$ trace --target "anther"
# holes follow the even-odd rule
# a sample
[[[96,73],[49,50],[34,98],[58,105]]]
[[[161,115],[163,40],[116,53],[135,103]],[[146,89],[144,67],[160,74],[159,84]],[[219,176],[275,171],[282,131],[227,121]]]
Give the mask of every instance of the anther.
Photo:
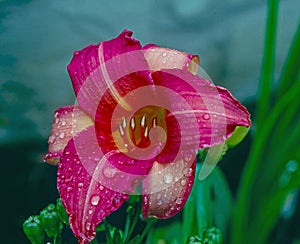
[[[148,134],[149,130],[147,125],[145,128],[144,136],[147,137],[148,137]]]
[[[130,125],[133,131],[135,128],[135,120],[133,116],[130,121]]]
[[[122,126],[120,124],[119,127],[119,132],[121,136],[124,136],[124,131]]]
[[[122,121],[122,125],[125,130],[126,127],[126,118],[124,117]]]
[[[153,123],[152,121],[153,125],[153,127],[154,129],[157,125],[157,118],[155,118],[157,117],[153,118]]]
[[[141,126],[144,127],[146,123],[146,117],[144,114],[141,119]]]

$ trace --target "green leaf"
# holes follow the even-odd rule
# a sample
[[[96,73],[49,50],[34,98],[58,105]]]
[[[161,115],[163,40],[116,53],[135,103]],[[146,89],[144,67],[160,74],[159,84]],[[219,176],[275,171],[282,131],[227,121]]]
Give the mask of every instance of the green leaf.
[[[237,126],[234,131],[232,135],[226,141],[226,145],[227,143],[228,148],[232,148],[239,144],[245,137],[247,135],[250,128],[243,126]]]
[[[214,194],[213,205],[214,221],[214,225],[221,229],[223,233],[226,233],[230,217],[232,212],[232,208],[233,202],[232,195],[227,182],[220,168],[216,167],[211,176],[212,188]]]
[[[41,227],[42,225],[47,235],[51,238],[55,238],[61,234],[61,231],[63,227],[62,223],[59,218],[57,211],[56,213],[56,208],[54,204],[50,204],[40,212],[40,217]]]
[[[263,126],[266,114],[268,113],[270,108],[271,86],[273,82],[274,76],[274,71],[276,54],[275,49],[276,51],[276,40],[277,24],[278,10],[279,0],[268,0],[268,13],[267,18],[264,48],[264,52],[262,66],[259,95],[257,107],[257,120],[256,118],[257,127]]]
[[[299,74],[300,70],[299,68],[300,58],[300,24],[299,22],[298,27],[296,33],[289,51],[289,53],[282,71],[280,79],[280,85],[278,95],[279,97],[283,95],[295,81],[299,78]]]
[[[57,198],[56,205],[56,211],[58,214],[59,219],[64,223],[64,224],[69,225],[69,220],[68,222],[69,217],[64,206],[63,205],[60,198],[58,200]]]

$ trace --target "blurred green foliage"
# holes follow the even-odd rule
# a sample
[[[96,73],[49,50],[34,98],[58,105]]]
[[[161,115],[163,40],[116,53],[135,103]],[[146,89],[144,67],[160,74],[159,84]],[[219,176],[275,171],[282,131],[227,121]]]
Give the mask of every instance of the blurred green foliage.
[[[290,218],[283,209],[284,204],[289,201],[288,197],[291,192],[299,191],[300,185],[300,101],[299,97],[300,91],[300,79],[299,74],[300,70],[299,66],[300,62],[300,24],[296,31],[294,39],[278,82],[278,86],[275,94],[271,94],[271,87],[274,77],[274,69],[276,57],[276,35],[279,1],[275,0],[268,1],[268,13],[266,31],[264,59],[262,68],[260,92],[254,115],[254,128],[252,132],[253,140],[252,145],[246,165],[239,185],[238,192],[233,214],[231,234],[231,243],[236,244],[243,243],[247,244],[258,243],[287,243],[287,239],[275,239],[279,236],[277,232],[285,231],[279,227],[285,218]],[[290,205],[288,210],[292,213],[295,211],[296,204]],[[287,238],[288,232],[284,235],[280,235]],[[297,201],[297,195],[294,201]]]
[[[201,237],[204,229],[213,225],[217,226],[222,232],[224,243],[242,244],[279,243],[288,243],[299,244],[300,208],[298,202],[298,194],[300,186],[300,79],[299,75],[300,67],[300,24],[296,31],[295,36],[275,90],[270,90],[274,80],[274,67],[276,63],[276,35],[279,0],[269,0],[265,44],[265,50],[261,76],[261,86],[253,118],[253,124],[250,134],[244,143],[237,148],[228,151],[222,162],[222,170],[218,168],[204,181],[196,181],[193,191],[181,215],[156,225],[147,239],[148,243],[158,243],[162,240],[166,243],[182,243],[191,236],[197,236]],[[4,172],[10,172],[2,176],[2,185],[10,185],[2,191],[6,200],[1,203],[1,218],[6,221],[2,228],[3,233],[11,233],[14,229],[14,235],[2,235],[2,243],[26,243],[26,238],[23,234],[21,228],[23,221],[31,214],[36,212],[58,197],[55,184],[56,168],[48,165],[42,165],[42,155],[46,150],[46,141],[37,134],[31,121],[27,119],[33,107],[37,110],[42,109],[44,105],[35,102],[33,90],[16,81],[12,81],[1,84],[0,97],[1,101],[0,108],[0,155],[4,168]],[[111,234],[111,241],[117,242],[125,236],[120,230],[109,225],[100,225],[97,229],[101,234],[107,227]],[[11,140],[17,132],[19,138],[26,138],[26,141]],[[76,243],[75,238],[67,238],[68,243]],[[239,168],[247,155],[245,168]],[[119,222],[118,216],[112,216],[112,222]],[[242,171],[241,179],[237,187],[235,185]],[[235,160],[234,167],[227,162]],[[137,244],[141,235],[135,235]],[[19,115],[11,119],[10,114]],[[34,223],[36,219],[32,218],[28,221]],[[250,152],[247,152],[249,143],[251,146]],[[66,224],[66,216],[62,213],[64,221]],[[10,207],[15,211],[6,211]],[[127,229],[128,233],[130,229],[130,224]],[[59,202],[55,205],[59,208]],[[225,172],[226,178],[221,171]]]

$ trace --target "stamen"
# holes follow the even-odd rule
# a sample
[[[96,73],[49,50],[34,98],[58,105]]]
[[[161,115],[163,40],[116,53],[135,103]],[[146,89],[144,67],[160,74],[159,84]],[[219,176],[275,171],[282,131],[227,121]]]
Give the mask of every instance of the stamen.
[[[121,136],[124,136],[124,131],[122,126],[120,124],[119,127],[119,132]]]
[[[157,125],[157,118],[155,118],[157,117],[153,118],[153,127],[154,129]]]
[[[125,130],[126,127],[126,118],[124,117],[122,121],[122,125]]]
[[[146,123],[146,117],[144,114],[141,119],[141,126],[144,127]]]
[[[148,135],[149,129],[147,125],[145,128],[144,136],[147,137],[148,137]]]
[[[133,116],[130,121],[130,125],[133,131],[135,128],[135,120]]]

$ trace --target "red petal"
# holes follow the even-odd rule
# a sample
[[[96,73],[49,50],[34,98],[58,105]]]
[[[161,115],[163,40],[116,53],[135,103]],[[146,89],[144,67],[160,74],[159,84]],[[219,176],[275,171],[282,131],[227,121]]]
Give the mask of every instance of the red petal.
[[[168,139],[171,138],[175,144],[176,140],[184,144],[184,147],[196,150],[205,147],[209,147],[220,144],[228,138],[232,133],[236,126],[250,126],[250,115],[245,107],[244,107],[224,88],[216,86],[205,80],[188,72],[179,70],[165,70],[153,73],[153,78],[156,85],[164,87],[164,95],[168,98],[172,108],[168,110],[172,116],[175,116],[180,127],[180,131],[178,131],[178,126],[174,126],[173,122],[170,127],[167,123],[168,131]],[[158,97],[163,95],[158,93]]]
[[[75,51],[73,58],[71,62],[68,66],[69,75],[70,75],[76,95],[77,95],[82,86],[85,81],[99,65],[100,63],[98,51],[100,44],[96,45],[92,44],[80,51]],[[139,42],[131,37],[133,33],[125,29],[118,37],[109,41],[102,42],[103,48],[103,58],[105,62],[115,56],[119,55],[123,53],[135,50],[141,49],[141,46]]]
[[[69,142],[58,166],[58,176],[57,180],[58,188],[63,203],[67,211],[70,215],[69,221],[73,232],[78,239],[80,243],[88,243],[96,236],[95,228],[102,220],[112,212],[119,208],[128,197],[126,193],[132,193],[134,187],[138,181],[132,182],[134,178],[131,174],[129,177],[123,177],[119,171],[110,164],[99,148],[95,137],[94,128],[90,127],[81,132]]]
[[[54,120],[52,126],[52,130],[48,141],[49,145],[48,153],[45,157],[46,162],[52,164],[56,165],[66,146],[69,140],[80,131],[93,124],[93,123],[89,116],[84,112],[77,106],[68,106],[58,109],[55,113]]]
[[[196,74],[198,70],[199,64],[199,57],[196,55],[194,55],[167,48],[163,48],[152,44],[143,47],[145,57],[148,63],[150,70],[154,71],[158,71],[164,69],[178,69],[187,70],[194,74]]]
[[[139,42],[131,37],[132,32],[125,30],[117,38],[95,45],[91,45],[81,51],[77,51],[68,67],[69,72],[77,98],[79,106],[85,110],[94,119],[99,102],[106,91],[108,90],[119,103],[122,103],[121,95],[119,94],[120,90],[117,90],[114,83],[118,80],[133,72],[148,70],[148,65],[141,50],[141,46]],[[123,104],[124,108],[129,105]]]
[[[150,216],[154,216],[160,218],[169,218],[175,215],[182,209],[186,202],[188,198],[192,188],[194,182],[195,172],[195,167],[196,163],[193,157],[186,161],[182,160],[168,164],[160,164],[156,162],[153,167],[147,178],[143,182],[143,190],[144,194],[143,199],[143,217],[145,218]],[[193,160],[192,162],[189,160]]]
[[[127,110],[119,101],[118,102],[109,90],[102,95],[95,117],[95,121],[96,133],[99,145],[105,155],[106,154],[112,151],[119,151],[112,158],[111,163],[120,170],[131,174],[142,175],[146,175],[149,171],[153,163],[155,156],[153,153],[154,148],[140,149],[133,144],[129,135],[130,119],[135,112],[139,110],[140,106],[147,106],[152,103],[145,100],[144,92],[138,92],[141,90],[147,89],[148,96],[151,96],[151,101],[155,96],[152,85],[148,86],[153,82],[149,71],[140,71],[125,76],[114,83],[114,86],[125,103],[131,107]],[[143,159],[142,155],[146,155]]]

